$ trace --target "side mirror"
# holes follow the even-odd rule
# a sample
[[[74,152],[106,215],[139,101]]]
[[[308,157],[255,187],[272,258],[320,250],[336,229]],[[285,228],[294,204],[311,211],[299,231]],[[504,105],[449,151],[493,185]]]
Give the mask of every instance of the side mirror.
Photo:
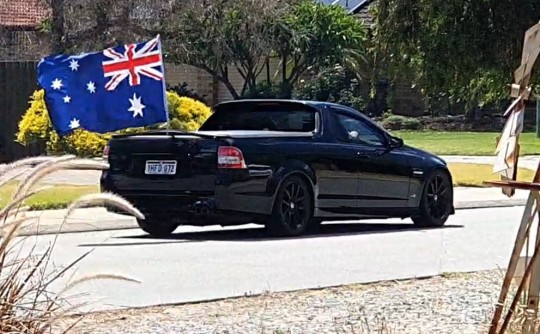
[[[399,148],[403,146],[404,144],[404,142],[402,138],[390,136],[389,141],[390,148]]]

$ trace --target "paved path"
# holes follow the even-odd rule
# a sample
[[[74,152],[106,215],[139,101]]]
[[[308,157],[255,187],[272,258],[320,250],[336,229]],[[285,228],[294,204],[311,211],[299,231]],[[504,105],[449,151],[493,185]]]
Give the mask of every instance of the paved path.
[[[130,229],[139,229],[134,217],[116,214],[107,212],[104,208],[90,208],[76,210],[67,220],[65,218],[66,210],[58,210],[36,211],[24,213],[25,216],[29,216],[35,219],[28,222],[20,231],[21,235],[47,234],[85,232]],[[508,198],[501,193],[500,189],[496,188],[490,188],[486,189],[478,188],[468,188],[460,187],[455,189],[455,205],[457,210],[470,209],[503,207],[524,206],[529,193],[524,191],[518,190],[512,198]]]
[[[88,292],[88,297],[78,297],[72,302],[93,301],[92,307],[83,310],[96,310],[204,300],[260,293],[266,291],[283,291],[433,275],[449,272],[483,270],[506,266],[523,208],[489,208],[472,210],[460,210],[450,221],[446,228],[429,230],[416,230],[408,220],[368,221],[363,223],[323,225],[322,233],[299,238],[283,239],[266,239],[260,229],[180,228],[173,237],[165,239],[153,239],[136,230],[65,234],[59,236],[53,256],[55,265],[66,265],[90,249],[94,251],[78,265],[74,279],[97,274],[119,274],[140,280],[142,284],[104,280],[85,283],[70,291],[70,296]],[[37,250],[43,250],[53,241],[53,236],[28,237],[24,245],[27,250],[37,241]],[[66,282],[61,280],[55,288],[61,289]]]

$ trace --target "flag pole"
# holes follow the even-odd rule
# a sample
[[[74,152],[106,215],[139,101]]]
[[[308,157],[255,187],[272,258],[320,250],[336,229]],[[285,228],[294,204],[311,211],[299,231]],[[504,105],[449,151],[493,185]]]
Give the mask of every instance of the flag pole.
[[[166,132],[168,136],[170,129],[170,117],[168,109],[167,93],[166,86],[166,80],[165,71],[164,60],[163,56],[161,38],[159,33],[156,38],[158,39],[158,46],[161,59],[161,70],[163,74],[162,86],[163,88],[163,98],[164,106],[167,118],[166,125]]]

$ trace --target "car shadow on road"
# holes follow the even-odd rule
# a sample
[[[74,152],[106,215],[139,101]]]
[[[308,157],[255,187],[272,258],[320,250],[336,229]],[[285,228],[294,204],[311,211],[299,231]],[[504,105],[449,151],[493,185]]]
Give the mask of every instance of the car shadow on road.
[[[156,237],[145,234],[144,233],[124,236],[115,237],[115,239],[161,240],[162,241],[166,240],[171,243],[215,241],[240,241],[244,242],[276,240],[297,239],[322,238],[329,237],[359,235],[374,234],[392,233],[416,231],[432,231],[444,229],[458,229],[464,227],[461,225],[447,225],[443,227],[435,229],[416,227],[412,224],[366,223],[332,223],[321,225],[318,229],[296,237],[269,237],[263,227],[219,230],[175,233],[167,237]],[[142,243],[133,242],[122,244],[125,245],[139,245]],[[111,244],[114,245],[122,245],[120,244]]]

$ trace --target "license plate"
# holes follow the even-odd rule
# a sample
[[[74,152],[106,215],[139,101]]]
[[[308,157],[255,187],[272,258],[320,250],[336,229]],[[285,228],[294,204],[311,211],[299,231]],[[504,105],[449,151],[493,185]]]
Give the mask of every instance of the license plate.
[[[145,170],[145,174],[150,175],[172,175],[176,174],[177,161],[171,160],[172,161],[165,160],[167,161],[147,161],[146,164]]]

